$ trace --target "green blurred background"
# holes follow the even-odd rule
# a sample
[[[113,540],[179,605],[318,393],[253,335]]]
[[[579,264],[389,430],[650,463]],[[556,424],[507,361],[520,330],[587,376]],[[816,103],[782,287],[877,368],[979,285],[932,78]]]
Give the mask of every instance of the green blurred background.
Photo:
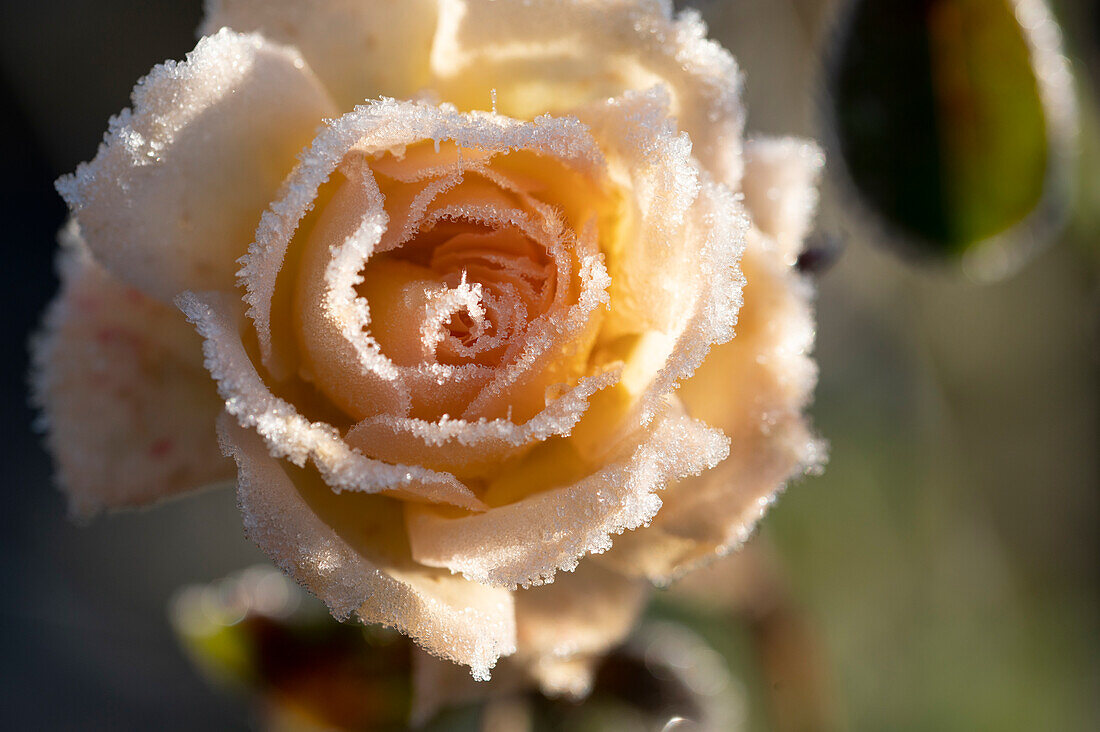
[[[765,520],[757,540],[775,554],[785,585],[813,640],[831,715],[842,730],[1100,730],[1100,636],[1098,504],[1100,473],[1100,124],[1097,98],[1098,14],[1094,3],[1057,2],[1077,80],[1081,118],[1078,188],[1065,230],[1016,274],[993,284],[978,284],[952,264],[931,265],[896,255],[885,234],[845,203],[851,196],[837,179],[826,181],[820,227],[845,245],[836,264],[819,275],[817,360],[822,374],[812,415],[832,449],[826,473],[792,485]],[[263,559],[243,537],[232,493],[212,491],[156,510],[110,516],[83,528],[68,523],[25,406],[23,343],[55,285],[49,263],[64,210],[50,187],[52,179],[92,155],[109,116],[125,106],[132,83],[155,63],[188,52],[200,14],[198,0],[43,0],[4,4],[0,13],[0,80],[6,100],[2,217],[7,226],[3,288],[3,462],[7,496],[1,520],[1,713],[10,729],[242,729],[251,718],[240,703],[212,692],[183,659],[164,617],[168,598],[180,584],[207,581]],[[814,0],[716,0],[694,3],[743,67],[749,132],[823,137],[822,49],[831,39],[829,4]],[[676,605],[666,596],[652,614],[687,619],[721,652],[748,689],[751,729],[772,728],[761,698],[777,691],[763,688],[741,624],[709,610]]]

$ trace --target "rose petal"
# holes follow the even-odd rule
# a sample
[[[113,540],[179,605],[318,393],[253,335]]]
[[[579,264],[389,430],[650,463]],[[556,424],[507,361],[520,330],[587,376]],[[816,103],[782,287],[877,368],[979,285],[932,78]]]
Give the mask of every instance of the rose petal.
[[[259,31],[266,37],[294,46],[299,50],[344,110],[380,95],[408,98],[426,86],[429,78],[428,60],[436,24],[437,0],[240,0],[207,0],[205,17],[199,32],[210,34],[225,26],[241,31]]]
[[[813,294],[812,284],[787,265],[773,243],[754,233],[742,259],[742,268],[746,278],[745,299],[734,340],[714,348],[704,364],[681,385],[680,396],[691,415],[721,429],[735,439],[744,430],[755,433],[758,424],[772,422],[784,414],[801,414],[816,382],[816,366],[810,357],[815,331],[811,302]]]
[[[564,381],[567,375],[551,372],[541,364],[569,348],[583,356],[582,339],[573,335],[605,300],[607,278],[593,236],[582,237],[571,256],[578,260],[579,302],[539,325],[539,338],[528,338],[534,345],[508,368],[473,378],[456,370],[419,370],[402,366],[395,351],[383,352],[369,327],[375,317],[358,287],[364,260],[385,244],[387,212],[378,198],[379,186],[355,170],[337,173],[347,178],[326,202],[325,213],[309,227],[308,250],[297,258],[297,313],[276,309],[290,300],[276,294],[286,287],[280,273],[300,223],[324,183],[352,153],[365,156],[392,149],[410,150],[419,160],[425,141],[453,141],[456,146],[503,154],[520,149],[544,167],[551,165],[600,181],[601,153],[576,119],[541,119],[529,124],[485,114],[465,115],[427,105],[388,100],[365,106],[333,122],[318,138],[288,182],[285,198],[271,205],[242,272],[266,365],[275,373],[294,375],[290,356],[280,356],[274,321],[298,318],[305,348],[303,365],[315,383],[329,386],[329,398],[356,416],[374,417],[378,412],[395,419],[389,424],[415,428],[422,422],[408,418],[405,396],[470,391],[483,394],[469,409],[480,413],[465,416],[470,424],[505,413],[517,399],[515,380],[542,367],[542,381],[519,391],[534,405],[531,412],[544,408],[546,387]],[[453,214],[452,208],[467,217],[499,215],[504,223],[523,228],[526,218],[506,218],[512,214],[456,204],[451,190],[443,186],[415,207],[428,218]],[[374,439],[359,446],[379,457],[402,459],[410,450],[388,455],[387,445]],[[398,437],[415,452],[419,434],[430,437],[426,431],[414,430]],[[577,420],[574,408],[563,423],[556,413],[548,416],[566,429]],[[482,184],[495,173],[482,164],[475,177]],[[381,328],[402,331],[392,316]],[[543,227],[531,225],[533,239],[543,236]],[[459,388],[439,389],[444,378]],[[451,159],[451,148],[442,146],[444,160]],[[523,191],[507,188],[508,195],[523,197]],[[431,464],[449,467],[459,464],[446,460]],[[451,421],[446,430],[453,433],[460,421]],[[320,304],[303,312],[302,304]],[[556,240],[546,246],[566,248]],[[547,419],[535,423],[542,431]],[[393,174],[393,165],[382,166]]]
[[[659,89],[644,93],[629,93],[578,112],[609,157],[629,176],[622,184],[632,191],[634,211],[622,213],[628,233],[617,239],[607,252],[612,307],[601,332],[607,359],[624,358],[626,366],[619,399],[630,408],[624,425],[646,424],[661,407],[664,397],[697,369],[713,346],[732,339],[740,305],[743,280],[738,264],[749,222],[743,208],[726,186],[714,182],[706,172],[698,170],[689,138],[676,131],[668,112],[666,96]]]
[[[804,238],[809,230],[818,202],[817,182],[825,161],[821,149],[812,141],[793,138],[765,138],[747,141],[745,148],[745,174],[741,185],[755,226],[762,232],[776,241],[786,263],[792,264],[801,252]]]
[[[665,490],[662,510],[650,525],[617,541],[612,551],[598,558],[601,563],[620,572],[645,577],[659,585],[665,585],[703,563],[737,550],[750,539],[757,525],[787,484],[824,461],[824,448],[801,419],[792,419],[769,427],[771,431],[732,442],[730,457],[713,471],[681,482]]]
[[[361,421],[352,428],[346,436],[347,443],[367,454],[385,455],[387,459],[444,470],[463,476],[486,477],[497,471],[502,463],[521,454],[533,445],[555,436],[568,435],[585,413],[593,394],[614,384],[620,376],[616,370],[593,376],[582,378],[576,386],[550,402],[544,410],[521,425],[505,419],[469,421],[458,419],[443,419],[435,422],[386,415]]]
[[[816,368],[809,356],[814,334],[810,284],[784,263],[775,246],[756,232],[741,262],[748,282],[736,339],[715,348],[693,377],[682,384],[680,395],[691,414],[723,430],[731,439],[730,456],[714,471],[671,487],[664,492],[664,507],[649,527],[624,537],[602,560],[622,572],[635,572],[665,583],[701,560],[730,552],[746,540],[755,525],[787,481],[822,464],[825,446],[813,436],[802,413],[816,381]]]
[[[553,696],[564,695],[579,699],[590,691],[594,668],[600,656],[625,639],[632,629],[648,598],[648,583],[610,571],[592,562],[584,562],[572,574],[559,574],[553,584],[516,592],[517,653],[513,658],[515,662],[523,665],[539,684],[544,693]]]
[[[91,259],[72,221],[62,236],[60,259],[61,291],[48,310],[42,332],[33,343],[33,392],[47,432],[47,443],[57,465],[58,481],[69,497],[71,513],[85,518],[103,508],[142,505],[231,478],[233,465],[219,454],[213,428],[222,403],[201,362],[201,341],[178,312],[116,281]]]
[[[512,695],[526,693],[527,680],[521,670],[512,663],[513,656],[502,658],[499,663],[496,675],[489,681],[476,681],[460,667],[419,651],[413,651],[413,694],[409,722],[410,729],[420,729],[442,709],[479,704],[489,700],[505,698]]]
[[[485,680],[499,657],[515,651],[515,620],[512,596],[506,591],[482,586],[412,562],[401,528],[400,503],[385,497],[356,494],[336,495],[313,470],[297,469],[270,456],[261,438],[227,419],[220,420],[219,429],[226,452],[236,459],[239,469],[239,497],[247,534],[286,572],[325,602],[335,617],[342,620],[354,613],[366,623],[380,623],[400,630],[432,654],[469,666],[474,677]]]
[[[539,585],[552,581],[557,569],[573,570],[583,554],[606,551],[611,545],[611,535],[641,526],[651,520],[662,504],[656,493],[671,482],[713,467],[727,455],[727,442],[719,432],[677,413],[658,418],[639,444],[624,446],[621,458],[587,474],[573,475],[573,470],[584,472],[585,464],[570,455],[568,441],[548,440],[511,472],[503,470],[496,480],[533,494],[519,500],[487,501],[496,506],[483,514],[458,516],[413,503],[406,507],[406,521],[413,557],[424,565],[447,568],[482,584],[506,587]]]
[[[177,303],[203,337],[207,368],[216,381],[229,413],[244,427],[253,428],[261,435],[274,457],[290,459],[295,465],[304,466],[307,460],[312,461],[325,481],[335,490],[368,493],[395,492],[412,499],[446,503],[472,510],[482,510],[484,505],[470,490],[453,476],[419,467],[387,463],[367,458],[347,445],[333,426],[322,422],[310,422],[290,404],[272,394],[257,371],[241,339],[244,318],[239,302],[221,293],[183,293]]]
[[[440,4],[439,28],[432,50],[433,88],[438,89],[442,100],[454,103],[461,109],[487,109],[493,104],[501,113],[527,120],[543,113],[559,113],[633,90],[665,85],[672,97],[672,109],[681,130],[690,134],[696,157],[718,181],[736,188],[741,175],[741,134],[744,116],[739,97],[741,82],[735,60],[718,44],[706,38],[706,28],[697,11],[686,11],[673,18],[670,3],[655,0],[527,0],[518,3],[487,0],[443,0]]]
[[[158,65],[133,89],[132,107],[115,116],[95,158],[56,183],[78,221],[90,249],[112,275],[166,302],[185,289],[233,288],[237,258],[245,252],[262,213],[323,117],[336,113],[332,101],[297,53],[253,35],[245,36],[225,31],[201,40],[183,62]]]
[[[372,177],[346,182],[333,196],[311,231],[299,265],[292,317],[298,337],[301,361],[300,372],[306,372],[332,402],[354,417],[384,413],[407,414],[410,399],[407,387],[400,380],[394,363],[381,349],[368,328],[371,318],[366,302],[355,288],[362,280],[361,270],[373,252],[386,228],[387,218],[382,206],[381,195]]]
[[[559,574],[554,584],[515,592],[517,652],[502,661],[497,676],[490,683],[476,683],[456,666],[422,653],[414,654],[414,694],[411,724],[415,727],[429,720],[439,709],[471,704],[524,692],[532,679],[547,696],[583,697],[590,688],[594,671],[602,655],[627,637],[646,604],[649,585],[645,580],[631,579],[586,561],[573,573]]]
[[[360,107],[330,123],[315,139],[311,148],[302,155],[301,162],[289,177],[282,192],[264,215],[240,273],[241,282],[246,286],[249,314],[255,323],[265,364],[271,369],[278,355],[273,353],[272,330],[272,304],[280,271],[297,228],[316,200],[320,189],[353,148],[363,152],[395,149],[425,140],[452,141],[459,147],[499,151],[526,150],[560,159],[562,163],[582,171],[599,170],[604,163],[600,152],[582,124],[574,118],[544,118],[526,124],[489,114],[466,115],[428,104],[386,99]],[[359,273],[357,268],[346,273],[346,278],[352,278]],[[348,257],[348,266],[355,266],[353,259]]]

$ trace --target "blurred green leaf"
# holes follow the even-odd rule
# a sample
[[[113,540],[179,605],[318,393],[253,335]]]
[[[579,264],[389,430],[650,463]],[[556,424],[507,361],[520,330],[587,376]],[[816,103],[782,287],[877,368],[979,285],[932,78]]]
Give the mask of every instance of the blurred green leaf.
[[[955,260],[994,245],[1002,250],[988,276],[1002,275],[1057,229],[1066,208],[1070,167],[1065,164],[1074,136],[1073,100],[1056,24],[1040,0],[855,0],[842,20],[829,63],[828,110],[830,125],[847,176],[865,207],[916,250],[933,258]]]

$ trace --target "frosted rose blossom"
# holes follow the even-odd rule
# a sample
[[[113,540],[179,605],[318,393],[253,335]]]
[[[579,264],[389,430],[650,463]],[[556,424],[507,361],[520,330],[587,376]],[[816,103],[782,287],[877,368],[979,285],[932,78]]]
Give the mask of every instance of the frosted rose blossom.
[[[742,544],[778,489],[820,461],[820,448],[802,414],[815,382],[810,288],[793,268],[814,210],[821,153],[808,141],[765,138],[743,144],[738,71],[731,55],[707,38],[698,14],[643,0],[372,0],[215,0],[207,5],[201,40],[184,61],[158,65],[134,89],[131,107],[113,118],[96,157],[57,183],[73,215],[62,237],[62,287],[35,347],[35,383],[59,477],[75,515],[149,503],[235,477],[246,532],[279,566],[326,603],[335,616],[396,627],[432,654],[467,666],[480,679],[505,655],[551,693],[584,693],[594,659],[629,632],[650,587]]]

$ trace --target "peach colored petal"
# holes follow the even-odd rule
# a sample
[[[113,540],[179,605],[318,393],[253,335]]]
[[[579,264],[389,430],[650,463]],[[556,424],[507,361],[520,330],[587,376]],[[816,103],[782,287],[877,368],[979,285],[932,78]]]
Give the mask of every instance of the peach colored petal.
[[[601,337],[611,356],[624,349],[631,352],[621,388],[631,393],[633,417],[626,419],[625,424],[647,423],[660,408],[664,397],[702,364],[712,346],[732,339],[742,296],[743,279],[738,264],[749,224],[743,208],[726,186],[714,182],[706,172],[698,169],[688,137],[676,131],[668,115],[667,98],[658,90],[645,93],[630,93],[579,112],[614,164],[620,167],[618,182],[632,192],[632,210],[623,213],[625,233],[607,250],[611,306]]]
[[[809,231],[818,202],[817,182],[824,164],[824,155],[816,143],[808,140],[792,138],[762,138],[748,141],[745,147],[745,173],[742,183],[742,189],[755,226],[763,233],[775,240],[786,262],[792,264],[801,252],[804,238]]]
[[[690,135],[698,159],[719,182],[735,187],[741,175],[741,133],[744,116],[739,97],[741,78],[734,59],[720,45],[706,38],[706,28],[697,12],[688,10],[673,17],[671,3],[660,0],[529,0],[510,2],[490,0],[441,0],[438,31],[432,49],[431,64],[440,98],[464,109],[486,109],[493,105],[504,114],[529,119],[539,114],[567,112],[594,101],[660,85],[668,89],[679,128]]]
[[[432,421],[383,415],[358,422],[345,437],[348,444],[368,455],[385,456],[388,460],[420,465],[465,476],[487,477],[498,470],[501,464],[522,454],[532,446],[552,437],[568,435],[583,416],[593,395],[600,390],[612,386],[619,378],[619,371],[608,372],[580,379],[578,385],[550,402],[544,410],[521,425],[506,419],[481,420],[446,419]]]
[[[158,65],[133,89],[132,106],[114,118],[96,157],[56,183],[74,214],[91,251],[113,276],[167,302],[184,289],[232,288],[237,258],[246,251],[261,214],[294,164],[296,153],[309,142],[322,119],[336,112],[332,102],[296,51],[273,44],[256,35],[244,36],[226,31],[202,39],[184,61]]]
[[[272,369],[271,308],[277,279],[291,240],[301,220],[313,206],[321,185],[327,181],[350,151],[387,151],[425,140],[439,142],[452,141],[461,148],[478,148],[495,151],[528,150],[559,159],[568,166],[583,170],[598,170],[602,165],[602,156],[583,125],[574,118],[541,118],[528,124],[489,114],[461,115],[450,109],[419,103],[386,99],[362,106],[327,125],[318,136],[263,217],[240,273],[240,281],[246,288],[250,316],[256,324],[265,365]],[[374,249],[365,229],[360,252]],[[372,226],[388,224],[388,217],[383,218],[370,222]],[[372,364],[374,355],[363,355]],[[377,369],[391,368],[381,362]],[[358,271],[346,273],[350,278]]]
[[[568,266],[564,261],[570,248],[578,260],[576,275],[579,284],[575,302],[570,304],[564,290],[546,312],[528,325],[520,354],[505,367],[497,370],[463,415],[467,419],[500,418],[513,412],[535,412],[546,406],[546,390],[555,384],[567,381],[574,374],[562,373],[559,364],[570,365],[570,359],[563,359],[563,354],[587,354],[602,318],[595,317],[610,300],[607,291],[611,282],[604,264],[603,255],[596,250],[594,229],[588,228],[577,237],[549,244],[548,248],[558,261],[558,277],[563,280],[569,276]],[[518,396],[527,394],[536,400],[528,409],[520,409]]]
[[[336,618],[343,619],[354,613],[364,622],[384,624],[402,631],[430,653],[469,666],[476,679],[487,679],[498,658],[515,652],[515,607],[510,592],[482,586],[412,562],[401,528],[399,503],[391,499],[363,494],[336,495],[314,471],[298,469],[272,457],[260,437],[224,418],[218,427],[227,453],[236,459],[239,470],[239,498],[247,533],[285,572],[324,601]]]
[[[824,460],[824,446],[810,431],[802,419],[791,419],[771,426],[771,432],[733,441],[729,458],[712,471],[671,486],[663,496],[665,504],[650,526],[620,539],[612,550],[598,560],[606,566],[631,575],[643,576],[662,586],[704,563],[737,550],[750,539],[757,525],[790,481],[819,466]]]
[[[607,277],[592,234],[571,247],[557,235],[549,236],[546,227],[490,201],[491,195],[504,196],[505,192],[490,183],[461,183],[446,190],[433,189],[437,195],[420,205],[423,215],[414,218],[421,225],[450,217],[516,227],[544,247],[558,263],[558,282],[573,279],[572,262],[578,258],[579,300],[571,307],[572,289],[561,288],[549,310],[523,327],[525,335],[500,344],[507,366],[493,371],[472,364],[454,367],[421,361],[433,361],[437,344],[429,339],[457,309],[477,304],[481,297],[473,292],[477,285],[435,291],[430,270],[405,264],[403,268],[387,267],[384,287],[375,287],[368,261],[384,244],[388,235],[380,190],[372,176],[352,173],[338,189],[311,231],[299,266],[295,316],[305,373],[336,404],[358,420],[383,415],[407,417],[412,409],[431,412],[425,398],[442,399],[456,390],[466,401],[451,399],[449,408],[435,408],[442,412],[458,411],[465,419],[496,418],[514,408],[519,419],[545,406],[545,387],[568,378],[551,369],[567,346],[576,350],[585,339],[577,334],[594,325],[592,313],[606,301]],[[529,395],[530,408],[520,409],[522,395]],[[359,286],[365,281],[374,301]],[[554,231],[561,231],[560,222],[554,222]]]
[[[464,420],[501,417],[520,392],[537,396],[536,410],[543,408],[543,391],[556,377],[551,373],[546,384],[516,389],[516,384],[526,373],[545,371],[544,362],[564,350],[580,351],[583,340],[575,335],[588,325],[591,313],[606,300],[607,277],[591,231],[584,233],[568,256],[579,259],[580,300],[567,311],[565,301],[557,307],[561,312],[531,325],[522,356],[487,380],[460,367],[406,368],[385,353],[369,329],[372,320],[368,301],[359,294],[364,263],[378,250],[389,247],[388,213],[376,182],[352,164],[341,175],[348,177],[326,206],[326,212],[312,228],[310,243],[299,270],[298,317],[310,379],[332,387],[330,397],[354,416],[393,418],[392,424],[420,424],[407,421],[411,395],[424,392],[441,393],[440,385],[464,379],[483,393],[463,415]],[[485,114],[465,115],[426,105],[388,100],[362,107],[329,125],[283,188],[285,195],[266,215],[241,273],[267,367],[280,374],[271,334],[272,298],[291,237],[321,186],[352,153],[365,156],[396,149],[404,150],[423,140],[446,142],[486,153],[521,150],[559,161],[570,169],[598,178],[602,156],[582,125],[573,119],[541,119],[529,124]],[[484,204],[484,196],[468,201],[469,189],[439,187],[411,209],[420,212],[398,227],[404,234],[417,220],[428,223],[454,216],[521,228],[536,242],[545,238],[544,226]],[[540,216],[553,216],[553,210],[534,202]],[[565,245],[555,240],[544,243],[548,250],[565,249]],[[477,172],[503,184],[503,180],[487,169]],[[494,188],[523,198],[523,191]],[[564,253],[556,256],[560,267],[566,266]],[[392,318],[382,328],[398,328]],[[559,280],[569,276],[569,270],[560,270]]]
[[[517,652],[513,660],[524,666],[547,695],[582,698],[589,692],[595,665],[603,654],[624,640],[633,628],[648,599],[648,583],[610,571],[593,562],[584,562],[571,574],[559,574],[552,584],[516,592]]]
[[[381,195],[372,177],[367,176],[346,183],[334,194],[311,232],[300,263],[295,294],[293,319],[299,342],[302,362],[299,371],[320,388],[332,402],[355,418],[382,413],[406,414],[410,408],[410,394],[391,359],[384,354],[369,329],[371,318],[366,300],[358,294],[356,287],[363,279],[361,272],[385,231],[387,218],[382,206]]]
[[[713,467],[727,455],[728,443],[719,432],[678,414],[663,415],[631,445],[622,445],[618,458],[583,477],[541,490],[523,499],[494,507],[482,514],[455,515],[426,506],[409,504],[406,508],[406,521],[413,557],[422,564],[449,569],[477,582],[500,587],[532,586],[551,582],[558,569],[574,570],[583,554],[606,551],[611,545],[611,535],[639,527],[651,520],[662,504],[657,492],[672,482]],[[553,450],[559,445],[551,441],[539,448]],[[522,483],[535,477],[519,477]]]
[[[755,432],[759,424],[769,424],[786,414],[801,414],[816,382],[817,370],[810,356],[815,333],[811,301],[813,294],[812,283],[787,265],[773,243],[754,233],[741,263],[746,277],[745,296],[736,338],[714,349],[702,367],[681,386],[680,395],[691,414],[735,437],[742,431]]]
[[[664,494],[665,506],[649,527],[624,538],[602,560],[623,572],[636,572],[665,583],[700,561],[729,552],[748,539],[754,526],[789,480],[818,467],[824,462],[824,445],[812,433],[802,412],[816,383],[816,368],[809,355],[814,335],[810,284],[789,267],[771,242],[754,233],[742,262],[747,281],[738,335],[733,341],[715,348],[701,368],[681,386],[680,395],[691,414],[723,430],[731,439],[730,456],[713,471],[670,487]]]
[[[279,42],[296,46],[343,109],[379,96],[410,97],[427,85],[429,76],[428,61],[436,22],[438,0],[206,0],[205,17],[199,32],[210,35],[225,25],[241,32],[257,31]]]
[[[300,467],[310,460],[333,490],[365,493],[392,492],[417,500],[446,503],[472,510],[482,510],[484,506],[469,489],[453,476],[421,467],[387,463],[369,459],[347,445],[334,427],[322,422],[309,422],[291,404],[273,395],[257,371],[241,339],[244,318],[239,303],[222,293],[183,293],[177,303],[205,340],[203,347],[206,366],[216,381],[227,411],[244,427],[256,429],[274,457],[286,458]]]
[[[42,411],[42,426],[47,429],[47,443],[56,463],[59,483],[69,497],[71,514],[85,518],[103,508],[142,505],[232,478],[232,465],[219,454],[213,428],[222,404],[201,362],[201,341],[178,312],[113,279],[90,258],[72,221],[63,234],[59,266],[62,288],[46,315],[43,330],[34,341],[33,399]]]

